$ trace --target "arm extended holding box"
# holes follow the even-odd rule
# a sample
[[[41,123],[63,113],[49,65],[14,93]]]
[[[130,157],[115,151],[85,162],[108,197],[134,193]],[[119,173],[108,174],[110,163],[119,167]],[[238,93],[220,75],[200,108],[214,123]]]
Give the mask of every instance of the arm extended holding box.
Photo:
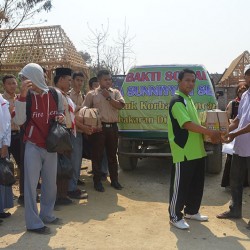
[[[193,122],[189,121],[189,122],[184,123],[183,128],[192,132],[198,133],[202,134],[207,135],[211,138],[211,142],[214,144],[217,144],[221,142],[221,132],[216,130],[210,130],[204,127]]]
[[[250,132],[250,123],[248,124],[244,127],[240,129],[237,131],[229,133],[226,137],[226,140],[223,142],[229,143],[234,140],[234,138],[240,135],[245,134]],[[230,125],[229,127],[229,131],[235,130],[238,126],[239,122],[239,119],[236,117]]]

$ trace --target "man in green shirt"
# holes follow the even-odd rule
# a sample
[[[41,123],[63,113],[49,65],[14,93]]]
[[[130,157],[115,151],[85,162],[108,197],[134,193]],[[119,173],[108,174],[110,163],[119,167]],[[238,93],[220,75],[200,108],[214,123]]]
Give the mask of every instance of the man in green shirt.
[[[196,77],[195,72],[189,69],[183,69],[178,76],[179,91],[177,91],[171,100],[169,108],[168,125],[168,135],[174,164],[171,173],[170,195],[169,210],[171,224],[180,229],[187,229],[190,227],[183,217],[182,209],[184,209],[184,217],[190,219],[201,221],[207,221],[208,217],[200,214],[199,210],[203,194],[205,170],[205,159],[206,153],[204,148],[204,144],[202,134],[208,135],[211,139],[212,143],[219,143],[221,137],[219,131],[209,130],[202,126],[200,124],[197,111],[189,94],[194,89]]]

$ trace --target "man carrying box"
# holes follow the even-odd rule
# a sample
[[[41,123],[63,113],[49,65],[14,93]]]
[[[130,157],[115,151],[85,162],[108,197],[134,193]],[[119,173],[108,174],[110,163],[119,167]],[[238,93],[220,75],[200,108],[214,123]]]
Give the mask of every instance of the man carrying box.
[[[207,135],[211,138],[212,143],[220,143],[220,132],[215,130],[210,130],[200,125],[197,111],[189,94],[194,89],[196,77],[195,72],[189,69],[185,69],[180,72],[178,77],[179,91],[176,92],[170,103],[168,121],[168,135],[174,164],[171,173],[170,196],[169,208],[170,220],[171,224],[180,229],[187,229],[190,227],[183,217],[182,209],[184,209],[185,218],[201,221],[207,221],[208,217],[200,214],[199,210],[203,194],[205,170],[205,159],[206,153],[204,148],[204,144],[202,134]]]
[[[232,162],[230,174],[231,199],[231,203],[229,207],[229,210],[216,216],[220,219],[237,218],[242,218],[242,204],[243,186],[245,175],[245,171],[247,167],[250,172],[250,117],[250,88],[247,91],[243,93],[239,106],[238,110],[238,114],[232,122],[229,127],[229,132],[237,129],[236,132],[233,132],[228,135],[228,140],[225,142],[231,142],[235,137],[234,149],[234,153],[232,158]],[[244,71],[246,84],[250,87],[250,64],[245,67]],[[248,224],[248,229],[250,229],[250,221]]]
[[[101,117],[102,127],[102,131],[97,132],[92,134],[90,138],[92,146],[92,163],[93,175],[94,187],[96,191],[100,192],[104,192],[104,188],[101,182],[102,173],[101,172],[101,167],[103,156],[104,149],[106,149],[107,156],[110,176],[111,182],[111,186],[120,191],[122,187],[118,181],[118,165],[116,151],[117,153],[118,141],[118,128],[117,124],[118,120],[118,111],[125,106],[125,102],[119,90],[111,88],[112,84],[111,76],[109,71],[105,70],[98,71],[97,78],[100,86],[94,90],[88,92],[85,99],[83,106],[91,108],[98,108]]]

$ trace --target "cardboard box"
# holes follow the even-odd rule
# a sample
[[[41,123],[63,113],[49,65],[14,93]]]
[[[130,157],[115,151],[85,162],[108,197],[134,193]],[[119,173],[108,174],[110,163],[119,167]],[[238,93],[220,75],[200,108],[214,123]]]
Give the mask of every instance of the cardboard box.
[[[80,109],[79,114],[80,117],[83,117],[83,124],[89,126],[91,126],[94,130],[94,132],[97,132],[102,130],[102,126],[100,116],[98,109],[94,108],[90,108],[82,107],[84,108]]]
[[[225,133],[228,133],[229,128],[229,124],[228,119],[227,112],[216,109],[217,110],[211,110],[205,111],[200,113],[200,116],[201,124],[207,128],[207,129],[214,130],[218,130]],[[206,135],[204,135],[204,141],[209,142],[211,142],[210,137]]]

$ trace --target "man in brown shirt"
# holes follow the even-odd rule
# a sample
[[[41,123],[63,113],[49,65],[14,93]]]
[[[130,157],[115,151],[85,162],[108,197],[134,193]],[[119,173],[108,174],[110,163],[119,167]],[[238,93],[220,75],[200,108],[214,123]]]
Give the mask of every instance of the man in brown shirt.
[[[100,86],[94,90],[90,91],[86,96],[83,106],[91,108],[98,108],[101,117],[102,125],[102,131],[95,133],[90,136],[92,147],[92,164],[93,174],[94,188],[100,192],[104,192],[104,188],[101,182],[101,167],[104,149],[106,149],[107,156],[108,160],[109,170],[111,182],[111,186],[119,190],[123,188],[118,181],[118,164],[116,155],[118,144],[118,129],[117,125],[118,119],[118,114],[119,110],[125,106],[125,102],[119,90],[111,88],[112,84],[111,76],[109,71],[105,70],[98,71],[97,78]]]
[[[73,169],[73,175],[69,182],[68,192],[68,196],[71,198],[81,198],[82,196],[86,196],[85,194],[81,195],[81,190],[76,186],[79,184],[83,184],[85,183],[79,180],[82,162],[82,143],[83,145],[82,138],[82,131],[77,122],[77,118],[76,119],[76,137],[72,136],[71,139],[73,147],[73,150],[71,154],[71,161]],[[75,113],[77,117],[78,111],[83,107],[83,97],[82,90],[81,92],[84,82],[84,76],[82,72],[74,72],[72,76],[71,86],[72,88],[70,91],[69,96],[75,105]]]
[[[23,149],[22,141],[20,131],[20,127],[16,124],[14,123],[12,118],[11,125],[11,144],[9,148],[9,152],[13,157],[19,169],[19,189],[20,195],[18,199],[18,203],[22,205],[23,205],[24,201],[24,174],[23,159],[22,155]],[[4,89],[3,98],[7,100],[9,103],[10,111],[11,115],[14,111],[14,103],[18,96],[16,95],[17,83],[16,79],[14,75],[5,75],[2,80]]]
[[[83,106],[84,96],[82,92],[82,88],[84,83],[84,76],[82,72],[74,72],[72,76],[71,86],[72,88],[69,93],[69,95],[71,99],[75,104],[75,112],[78,112]]]

